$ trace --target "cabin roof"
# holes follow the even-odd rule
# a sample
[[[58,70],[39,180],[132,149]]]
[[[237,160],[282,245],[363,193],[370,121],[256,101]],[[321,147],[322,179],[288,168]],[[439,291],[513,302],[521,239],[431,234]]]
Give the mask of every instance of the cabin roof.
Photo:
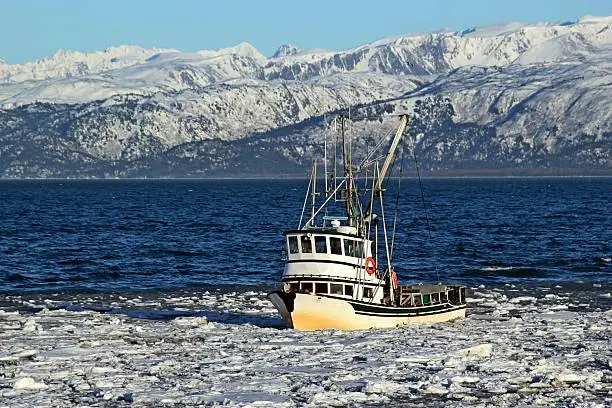
[[[295,230],[289,230],[284,232],[285,237],[287,235],[302,234],[300,235],[311,233],[309,234],[342,236],[346,237],[363,239],[363,237],[359,235],[339,232],[334,228],[330,227],[328,228],[314,228]]]

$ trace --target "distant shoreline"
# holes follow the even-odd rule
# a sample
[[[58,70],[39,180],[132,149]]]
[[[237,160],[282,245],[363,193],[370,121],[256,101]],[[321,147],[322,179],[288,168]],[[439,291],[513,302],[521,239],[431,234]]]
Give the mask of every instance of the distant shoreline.
[[[506,177],[510,176],[527,177],[539,177],[543,176],[552,177],[568,177],[603,176],[612,176],[612,168],[606,169],[564,168],[498,168],[494,169],[461,169],[439,170],[429,171],[425,170],[421,170],[421,177],[464,177],[468,176],[485,177],[489,176],[494,177]],[[410,174],[416,176],[416,172],[411,170]]]
[[[421,169],[421,178],[510,178],[514,177],[521,178],[543,178],[548,177],[553,178],[606,177],[612,177],[612,169],[551,168],[523,169],[511,168],[500,168],[496,169],[454,169],[429,171]],[[63,181],[86,181],[91,180],[110,181],[133,180],[156,180],[160,181],[167,180],[275,180],[308,179],[306,172],[302,174],[237,174],[227,175],[215,174],[206,176],[154,177],[110,177],[106,178],[96,177],[49,177],[39,178],[35,177],[13,178],[0,177],[0,181],[10,181],[29,180],[42,181],[46,180]],[[403,178],[417,178],[417,173],[413,168],[403,174]],[[391,176],[392,179],[398,176]]]

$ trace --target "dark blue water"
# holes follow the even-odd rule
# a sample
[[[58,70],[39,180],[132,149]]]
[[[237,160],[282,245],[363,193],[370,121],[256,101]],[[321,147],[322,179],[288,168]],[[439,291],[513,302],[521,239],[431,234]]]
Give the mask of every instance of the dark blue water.
[[[217,181],[187,180],[133,181],[0,181],[0,293],[65,292],[163,290],[198,286],[247,285],[268,285],[278,282],[282,271],[283,230],[297,227],[307,180],[243,180]],[[430,240],[417,181],[410,178],[402,181],[395,257],[402,282],[435,281],[437,272],[443,281],[491,285],[517,282],[558,283],[579,281],[609,284],[612,276],[612,178],[500,178],[496,179],[424,179],[423,184],[431,228]],[[389,225],[395,210],[397,180],[389,184],[387,211]]]

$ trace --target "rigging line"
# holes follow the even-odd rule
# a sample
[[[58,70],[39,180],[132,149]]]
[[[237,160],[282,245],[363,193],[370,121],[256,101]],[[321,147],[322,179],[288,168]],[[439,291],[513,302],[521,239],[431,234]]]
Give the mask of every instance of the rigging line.
[[[362,260],[366,258],[368,247],[370,250],[370,256],[373,255],[371,251],[371,245],[367,245],[370,239],[370,233],[371,229],[372,219],[371,219],[366,233],[365,228],[365,220],[363,214],[363,210],[360,201],[359,203],[360,212],[364,231],[364,236],[363,238],[361,255],[359,263],[361,265]],[[362,272],[361,266],[357,272],[357,277],[358,285],[363,286],[363,282],[365,282],[365,267]],[[367,177],[366,182],[364,186],[364,198],[367,191]],[[375,177],[373,177],[372,182],[373,186],[375,182]],[[370,204],[370,209],[373,202],[371,199]],[[372,197],[373,195],[374,187],[372,188]],[[371,214],[371,208],[369,213]],[[375,297],[373,295],[372,299]]]
[[[356,281],[361,282],[359,281],[365,280],[365,269],[362,270],[361,266],[365,258],[365,249],[366,243],[365,238],[365,234],[362,234],[362,241],[355,241],[356,246],[355,251],[357,251],[358,243],[361,242],[361,249],[359,253],[359,266],[356,271]],[[355,189],[356,205],[359,210],[359,219],[362,222],[356,223],[356,227],[358,231],[358,235],[359,234],[366,231],[363,231],[364,227],[364,220],[362,207],[357,188],[357,184],[355,179],[352,180]],[[364,274],[361,280],[362,273]],[[358,230],[361,229],[362,231]]]
[[[390,254],[392,260],[393,258],[394,248],[394,244],[396,236],[396,228],[398,216],[399,208],[399,201],[401,189],[401,182],[403,174],[404,160],[405,156],[402,151],[402,157],[400,166],[398,184],[398,188],[395,207],[395,214],[394,216],[393,227],[391,245],[391,249]]]
[[[334,170],[333,174],[334,184],[334,191],[336,191],[337,187],[337,159],[338,151],[337,153],[338,135],[337,122],[337,118],[335,117],[333,121],[334,131],[335,136],[334,143],[334,159],[333,164]],[[336,197],[334,197],[334,201],[337,202]]]
[[[387,156],[385,155],[381,155],[374,157],[364,162],[360,165],[359,169],[366,169],[370,166],[372,166],[377,162],[384,159]]]
[[[359,228],[359,223],[357,223],[358,219],[359,221],[360,219],[363,224],[363,213],[362,206],[359,195],[360,194],[361,194],[359,189],[358,191],[357,181],[353,177],[352,182],[355,198],[355,205],[356,209],[355,214],[356,220],[356,224]]]
[[[361,162],[359,165],[360,168],[366,165],[366,164],[372,157],[382,146],[384,142],[388,140],[389,136],[393,135],[393,130],[391,130],[381,138],[374,147],[366,156]]]
[[[376,287],[370,300],[370,303],[372,303],[381,285],[385,281],[386,277],[386,270],[382,280],[379,276],[378,271],[378,245],[377,227],[375,227],[375,246],[376,256],[375,260],[376,268],[376,277],[378,278],[378,282]],[[370,224],[369,231],[371,228],[374,220],[373,211],[375,186],[377,177],[379,176],[379,172],[378,163],[376,163],[376,167],[373,169],[373,173],[371,194],[369,213],[370,220]]]
[[[304,201],[302,210],[299,223],[298,225],[298,229],[301,229],[302,222],[305,211],[306,205],[308,200],[308,196],[309,196],[313,173],[311,169],[311,173],[307,190],[306,195]]]
[[[435,248],[433,242],[430,223],[426,206],[422,184],[419,167],[416,155],[415,149],[413,147],[413,155],[418,178],[421,196],[423,206],[426,219],[427,226],[430,243],[434,259],[434,267],[436,272],[437,278],[438,283],[440,283],[440,279],[439,274],[437,258]]]
[[[387,276],[392,270],[392,266],[390,256],[388,238],[385,216],[383,200],[382,191],[379,189],[378,193],[380,200],[380,206],[383,228],[383,232],[385,240],[385,247],[386,253],[387,267],[385,273],[385,280]],[[393,305],[395,303],[394,298],[395,296],[394,289],[391,282],[389,282],[389,287],[390,299]]]
[[[327,204],[330,200],[332,196],[329,196],[314,214],[307,222],[305,225],[308,225],[319,213]],[[334,191],[332,194],[335,194],[342,185],[345,184],[346,180],[342,180],[338,186]]]
[[[383,230],[385,241],[385,245],[387,260],[387,268],[383,276],[383,282],[387,280],[387,275],[391,269],[391,264],[392,258],[389,247],[387,237],[386,223],[384,215],[383,197],[383,190],[386,190],[388,184],[390,179],[388,176],[383,181],[380,189],[373,188],[372,193],[379,195],[380,201],[380,207],[382,219],[383,226]],[[392,174],[396,163],[397,157],[394,158],[389,169],[388,174]],[[374,292],[374,297],[377,292],[378,285]],[[376,176],[379,177],[380,173]]]

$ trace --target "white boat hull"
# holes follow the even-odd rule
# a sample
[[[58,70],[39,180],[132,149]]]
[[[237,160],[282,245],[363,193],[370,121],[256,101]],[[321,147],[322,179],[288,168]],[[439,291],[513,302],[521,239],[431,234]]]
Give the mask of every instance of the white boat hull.
[[[272,292],[269,296],[276,306],[282,297],[285,308],[284,312],[277,306],[288,326],[298,330],[303,330],[307,331],[324,329],[359,330],[374,328],[390,328],[408,324],[422,324],[443,322],[465,317],[466,304],[459,305],[443,304],[415,307],[398,307],[378,305],[372,303],[353,301],[318,295],[299,293],[287,295],[280,292]],[[272,299],[276,296],[276,302]]]

